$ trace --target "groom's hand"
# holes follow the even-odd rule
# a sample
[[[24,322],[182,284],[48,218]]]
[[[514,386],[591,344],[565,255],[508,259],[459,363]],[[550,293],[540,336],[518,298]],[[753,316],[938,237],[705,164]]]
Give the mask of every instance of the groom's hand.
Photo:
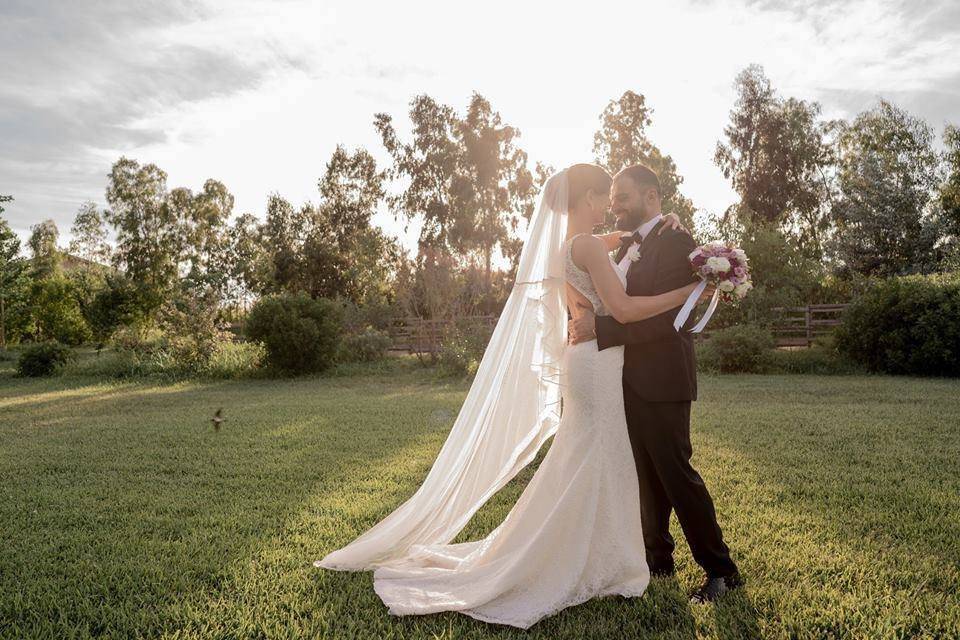
[[[578,344],[595,338],[595,317],[592,311],[581,307],[578,312],[572,319],[568,327],[568,338],[570,344]]]

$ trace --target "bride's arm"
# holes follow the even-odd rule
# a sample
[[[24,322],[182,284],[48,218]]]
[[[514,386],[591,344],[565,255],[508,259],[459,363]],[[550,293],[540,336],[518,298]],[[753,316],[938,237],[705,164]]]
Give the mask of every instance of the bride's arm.
[[[617,249],[620,245],[620,238],[627,234],[621,231],[613,232],[595,236],[602,241],[608,252]],[[683,226],[678,216],[674,213],[670,213],[663,216],[665,222],[658,230],[657,235],[661,235],[665,230],[672,229],[678,229],[685,232],[687,231]]]
[[[604,305],[618,322],[627,323],[647,319],[682,305],[696,286],[696,282],[663,294],[651,296],[628,296],[615,273],[602,240],[596,237],[584,235],[574,240],[572,252],[575,264],[585,270],[589,274]]]

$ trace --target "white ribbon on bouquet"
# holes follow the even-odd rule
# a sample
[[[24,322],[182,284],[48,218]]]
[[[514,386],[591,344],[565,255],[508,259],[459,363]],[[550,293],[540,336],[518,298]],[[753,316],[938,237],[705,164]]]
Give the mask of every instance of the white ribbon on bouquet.
[[[686,322],[697,303],[697,302],[707,286],[707,280],[702,280],[688,297],[675,319],[674,324],[675,330],[679,332],[681,328]],[[701,319],[694,327],[690,329],[690,333],[699,333],[703,330],[713,314],[718,304],[719,296],[719,289],[717,289],[712,296],[709,306]]]

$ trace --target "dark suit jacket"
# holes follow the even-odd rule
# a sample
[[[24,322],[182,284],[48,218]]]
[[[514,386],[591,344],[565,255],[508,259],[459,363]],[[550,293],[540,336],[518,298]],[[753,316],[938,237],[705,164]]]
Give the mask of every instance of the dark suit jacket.
[[[688,330],[695,322],[693,314],[679,332],[674,329],[673,323],[680,306],[660,315],[638,322],[622,324],[609,316],[597,316],[595,328],[599,350],[618,345],[625,345],[623,379],[641,399],[651,402],[678,402],[695,400],[697,395],[697,381],[693,336]],[[648,235],[641,246],[639,259],[631,264],[627,273],[627,294],[631,296],[645,296],[661,294],[697,281],[689,261],[689,255],[697,246],[689,234],[675,230],[665,230],[662,235],[657,235],[661,222]],[[627,249],[622,248],[617,257],[618,263]]]

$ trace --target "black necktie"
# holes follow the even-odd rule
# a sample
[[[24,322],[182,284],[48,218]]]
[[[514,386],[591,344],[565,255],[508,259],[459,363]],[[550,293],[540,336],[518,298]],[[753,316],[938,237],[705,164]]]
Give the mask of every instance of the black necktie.
[[[643,238],[639,231],[635,231],[633,234],[629,235],[622,236],[620,239],[621,244],[626,247],[628,247],[633,244],[642,244]]]

